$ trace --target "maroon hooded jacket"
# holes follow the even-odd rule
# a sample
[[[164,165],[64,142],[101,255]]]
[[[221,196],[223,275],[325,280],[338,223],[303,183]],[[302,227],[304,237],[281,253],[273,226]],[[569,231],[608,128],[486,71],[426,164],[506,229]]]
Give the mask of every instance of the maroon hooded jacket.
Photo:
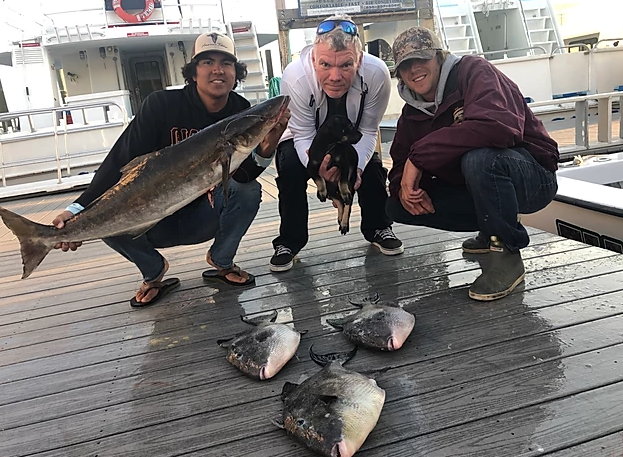
[[[461,170],[461,157],[468,151],[479,148],[504,148],[523,147],[544,167],[551,171],[556,171],[559,158],[557,144],[548,134],[542,123],[531,111],[517,85],[483,57],[466,55],[451,70],[446,83],[443,99],[432,117],[406,103],[397,124],[397,130],[390,151],[394,166],[389,174],[391,196],[397,199],[405,161],[409,158],[424,174],[420,186],[426,190],[433,176],[453,185],[466,185]]]

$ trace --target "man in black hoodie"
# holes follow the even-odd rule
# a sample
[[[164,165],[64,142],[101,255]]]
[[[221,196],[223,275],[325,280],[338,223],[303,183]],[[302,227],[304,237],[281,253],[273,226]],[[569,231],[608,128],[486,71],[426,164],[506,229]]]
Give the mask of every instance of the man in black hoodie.
[[[130,302],[132,306],[139,307],[153,304],[169,291],[179,285],[179,278],[162,280],[169,267],[168,261],[155,249],[174,246],[196,244],[215,239],[206,256],[207,263],[215,268],[202,273],[206,280],[218,280],[234,286],[246,286],[254,283],[255,278],[232,263],[240,242],[256,215],[261,201],[261,185],[255,180],[271,162],[279,139],[288,124],[289,112],[285,112],[277,125],[235,172],[229,182],[228,205],[224,206],[223,189],[221,185],[160,222],[146,233],[136,238],[126,235],[103,239],[105,243],[136,265],[143,275],[143,283]],[[89,186],[78,199],[53,220],[53,225],[60,229],[68,219],[82,210],[116,183],[121,175],[120,169],[134,158],[177,143],[202,129],[249,107],[250,103],[232,90],[247,76],[246,65],[237,61],[232,40],[226,35],[210,33],[200,35],[195,43],[192,59],[182,70],[187,85],[182,89],[158,91],[149,95],[144,101],[135,117],[111,149]],[[80,243],[59,243],[56,247],[64,251],[76,250]]]

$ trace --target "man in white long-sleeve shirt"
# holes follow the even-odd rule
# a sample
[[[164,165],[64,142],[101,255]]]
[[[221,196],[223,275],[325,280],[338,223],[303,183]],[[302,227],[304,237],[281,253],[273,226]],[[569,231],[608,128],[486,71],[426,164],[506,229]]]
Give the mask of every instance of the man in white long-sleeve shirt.
[[[281,137],[276,156],[278,176],[276,180],[279,189],[280,235],[272,241],[275,251],[270,261],[270,270],[278,272],[292,268],[294,256],[306,245],[308,238],[307,169],[308,151],[319,127],[331,115],[339,114],[347,116],[363,135],[361,140],[355,145],[359,158],[356,188],[362,213],[361,230],[365,239],[379,248],[384,255],[395,255],[404,252],[402,243],[391,230],[391,221],[385,213],[387,171],[374,149],[377,141],[378,128],[389,102],[391,83],[388,67],[382,60],[363,51],[356,24],[346,15],[335,15],[319,24],[314,43],[303,50],[300,59],[289,64],[284,71],[281,82],[281,93],[291,96],[289,127]],[[336,181],[340,172],[334,167],[327,170],[328,155],[320,168],[320,174],[326,181]]]

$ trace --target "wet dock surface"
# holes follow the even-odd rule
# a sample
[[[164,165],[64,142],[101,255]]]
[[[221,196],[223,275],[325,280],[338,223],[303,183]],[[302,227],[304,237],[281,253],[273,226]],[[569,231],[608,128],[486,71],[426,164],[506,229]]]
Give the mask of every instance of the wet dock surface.
[[[405,254],[386,258],[364,240],[358,230],[360,215],[358,206],[353,215],[350,234],[342,237],[337,230],[335,209],[310,195],[310,241],[292,270],[278,275],[268,270],[272,239],[278,232],[277,202],[268,197],[242,244],[235,262],[257,276],[257,286],[246,290],[202,282],[207,244],[162,250],[172,266],[167,277],[180,277],[182,286],[153,308],[131,309],[128,302],[141,282],[136,268],[99,241],[87,243],[75,253],[52,252],[30,278],[22,280],[18,245],[6,228],[0,224],[0,456],[203,456],[312,457],[310,453],[270,423],[281,414],[280,392],[285,381],[297,382],[321,369],[307,355],[311,343],[318,353],[351,349],[343,335],[326,324],[326,319],[354,311],[347,298],[379,292],[382,302],[395,301],[417,316],[416,327],[403,348],[391,354],[362,349],[346,367],[371,375],[388,394],[379,422],[357,456],[381,457],[450,456],[622,456],[623,448],[623,256],[535,230],[524,256],[527,272],[525,285],[505,299],[483,304],[467,298],[467,287],[480,274],[479,256],[465,256],[459,247],[466,234],[395,225],[395,231],[405,244]],[[239,316],[267,313],[276,308],[281,322],[293,321],[299,330],[307,330],[297,354],[273,380],[259,382],[245,377],[225,360],[225,352],[215,341],[246,329]],[[76,197],[76,193],[5,202],[3,206],[46,224]]]

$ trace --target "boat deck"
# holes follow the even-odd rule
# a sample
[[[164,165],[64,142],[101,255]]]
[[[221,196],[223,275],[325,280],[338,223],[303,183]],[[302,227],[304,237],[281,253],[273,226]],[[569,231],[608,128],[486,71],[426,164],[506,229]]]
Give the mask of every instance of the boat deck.
[[[417,316],[416,328],[403,348],[391,354],[362,349],[346,367],[372,375],[388,395],[379,422],[357,456],[394,457],[499,456],[614,457],[623,453],[623,256],[535,230],[524,255],[527,272],[525,286],[503,300],[483,304],[468,299],[467,288],[479,273],[478,257],[461,254],[462,234],[396,225],[395,230],[406,246],[404,255],[386,258],[364,241],[358,231],[359,208],[354,209],[352,233],[341,237],[335,224],[336,210],[310,196],[310,242],[291,271],[274,275],[266,267],[278,227],[278,203],[270,198],[270,170],[265,176],[266,202],[242,243],[236,262],[258,277],[254,289],[215,288],[201,281],[206,245],[162,250],[171,263],[170,275],[183,280],[180,288],[154,307],[134,310],[127,303],[141,281],[134,267],[100,241],[87,243],[75,253],[52,252],[30,278],[22,281],[18,244],[4,226],[0,229],[0,457],[208,456],[307,457],[313,455],[271,423],[282,411],[279,395],[285,381],[297,382],[321,369],[308,358],[310,344],[319,353],[348,349],[352,346],[325,319],[353,311],[347,297],[378,292],[382,301],[396,301]],[[248,379],[225,361],[225,352],[215,341],[246,329],[239,317],[277,309],[280,322],[293,321],[299,330],[307,330],[297,354],[274,379],[262,382]],[[46,224],[78,194],[68,193],[2,203],[7,208]]]

